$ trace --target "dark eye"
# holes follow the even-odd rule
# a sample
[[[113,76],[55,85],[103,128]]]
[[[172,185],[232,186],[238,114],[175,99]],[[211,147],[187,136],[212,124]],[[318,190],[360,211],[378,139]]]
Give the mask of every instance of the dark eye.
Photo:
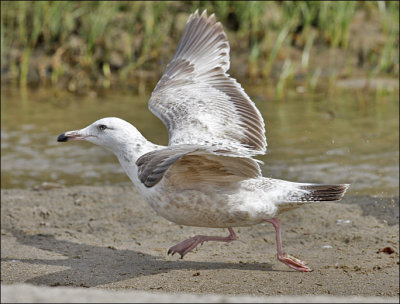
[[[102,124],[98,126],[98,128],[100,131],[104,131],[106,128],[107,130],[107,126]]]

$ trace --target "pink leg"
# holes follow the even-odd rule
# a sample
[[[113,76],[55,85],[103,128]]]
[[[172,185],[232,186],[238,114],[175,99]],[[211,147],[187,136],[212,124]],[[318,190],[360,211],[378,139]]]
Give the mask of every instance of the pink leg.
[[[179,253],[182,259],[184,255],[195,248],[199,244],[201,244],[206,241],[214,241],[229,242],[233,241],[237,239],[237,237],[235,233],[232,228],[228,228],[230,233],[230,235],[226,237],[211,236],[197,235],[178,244],[172,247],[168,250],[168,256],[171,252],[173,256],[175,253]]]
[[[282,262],[287,265],[287,266],[296,270],[299,271],[307,272],[312,271],[312,269],[305,265],[306,264],[302,261],[289,255],[287,255],[283,252],[282,245],[280,228],[280,224],[277,218],[272,218],[265,221],[272,223],[276,231],[277,253],[278,251],[278,260]]]

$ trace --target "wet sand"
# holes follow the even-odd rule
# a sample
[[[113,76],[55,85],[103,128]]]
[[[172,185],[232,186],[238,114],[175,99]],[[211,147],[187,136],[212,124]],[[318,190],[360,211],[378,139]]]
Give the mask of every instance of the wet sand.
[[[167,251],[173,245],[196,234],[227,235],[227,230],[177,226],[160,217],[142,200],[133,187],[99,187],[81,186],[45,189],[1,189],[1,281],[3,285],[22,283],[47,286],[94,287],[109,290],[130,290],[181,293],[267,296],[286,295],[351,295],[399,297],[399,198],[377,198],[369,196],[349,196],[337,203],[315,203],[281,215],[284,251],[305,261],[315,270],[310,273],[301,273],[292,270],[276,260],[275,232],[270,224],[235,229],[239,239],[229,244],[210,242],[204,244],[181,260],[178,256],[168,256]],[[391,247],[395,253],[377,252],[384,247]]]

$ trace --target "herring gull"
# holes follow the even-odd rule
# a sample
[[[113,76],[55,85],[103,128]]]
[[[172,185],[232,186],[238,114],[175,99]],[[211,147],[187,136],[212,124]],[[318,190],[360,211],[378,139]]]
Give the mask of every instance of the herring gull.
[[[230,234],[226,237],[197,235],[170,248],[168,254],[179,253],[181,258],[199,244],[208,241],[232,242],[237,238],[233,227],[248,226],[267,222],[272,223],[276,231],[277,253],[278,260],[298,271],[312,271],[303,261],[284,253],[281,240],[280,225],[276,215],[312,202],[341,200],[349,184],[324,184],[298,183],[263,177],[257,160],[252,157],[266,152],[265,126],[261,114],[239,83],[227,74],[230,64],[228,40],[221,23],[217,22],[214,14],[207,16],[206,10],[200,15],[197,10],[189,18],[175,53],[149,99],[149,109],[167,126],[169,138],[168,147],[149,142],[132,124],[118,118],[103,118],[80,130],[66,132],[58,136],[59,143],[71,140],[85,140],[104,147],[114,153],[127,174],[141,195],[157,213],[172,222],[182,225],[217,228],[228,228]]]

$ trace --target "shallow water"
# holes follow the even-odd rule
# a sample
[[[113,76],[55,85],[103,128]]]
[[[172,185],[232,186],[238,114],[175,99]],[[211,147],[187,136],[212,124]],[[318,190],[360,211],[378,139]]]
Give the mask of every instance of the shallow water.
[[[380,196],[399,195],[399,103],[398,92],[378,96],[375,91],[365,92],[358,90],[341,90],[329,95],[325,92],[309,95],[290,91],[284,101],[275,100],[268,89],[254,86],[244,86],[246,90],[262,113],[266,124],[268,151],[266,155],[257,158],[263,161],[262,169],[265,176],[301,182],[336,183],[351,183],[349,194],[366,194]],[[130,181],[124,173],[116,158],[107,151],[86,142],[57,143],[56,137],[63,132],[81,128],[102,117],[115,116],[130,121],[150,140],[159,144],[167,144],[167,133],[163,124],[147,108],[147,102],[151,92],[139,96],[132,93],[109,92],[98,97],[95,93],[83,97],[46,89],[27,91],[3,87],[1,102],[1,188],[25,188],[39,185],[45,182],[54,182],[69,186],[81,184],[92,185],[129,185]]]

